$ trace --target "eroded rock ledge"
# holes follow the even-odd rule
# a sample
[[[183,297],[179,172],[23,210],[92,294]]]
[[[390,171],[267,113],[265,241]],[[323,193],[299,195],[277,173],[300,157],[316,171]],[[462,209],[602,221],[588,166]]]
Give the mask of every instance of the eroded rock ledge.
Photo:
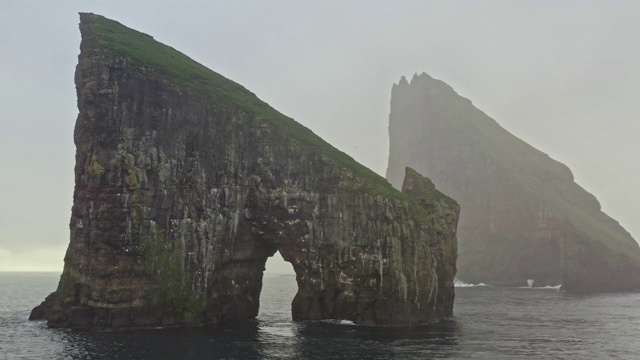
[[[456,230],[459,208],[456,202],[438,192],[430,181],[408,168],[403,192],[396,191],[383,179],[339,151],[296,122],[276,112],[244,88],[199,65],[182,54],[116,22],[91,14],[81,14],[82,44],[76,74],[79,113],[74,134],[76,153],[74,205],[72,209],[70,243],[58,289],[33,311],[31,319],[47,319],[49,326],[103,329],[118,329],[227,323],[257,316],[265,261],[277,251],[294,267],[299,288],[292,305],[293,319],[347,319],[359,324],[391,326],[430,323],[452,314],[456,251]]]

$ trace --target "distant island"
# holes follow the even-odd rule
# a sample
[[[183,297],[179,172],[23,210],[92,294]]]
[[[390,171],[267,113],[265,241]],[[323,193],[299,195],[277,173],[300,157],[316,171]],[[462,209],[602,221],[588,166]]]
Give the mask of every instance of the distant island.
[[[211,324],[226,324],[257,316],[266,259],[278,251],[295,269],[298,291],[292,303],[293,320],[339,319],[365,325],[388,326],[427,324],[452,315],[457,252],[456,232],[459,204],[436,189],[431,181],[411,169],[405,169],[403,191],[396,190],[383,178],[330,145],[303,126],[273,109],[245,88],[208,69],[170,47],[156,42],[153,38],[98,15],[82,13],[80,17],[81,50],[75,76],[79,110],[74,133],[76,147],[75,190],[70,225],[71,234],[63,272],[57,290],[32,311],[31,318],[47,320],[49,326],[113,330]]]
[[[640,288],[640,246],[619,223],[602,212],[598,200],[574,182],[573,175],[567,167],[514,136],[443,82],[424,74],[414,75],[410,82],[404,77],[392,87],[391,108],[389,119],[390,150],[386,178],[398,188],[402,183],[405,166],[409,166],[431,178],[442,191],[459,201],[462,209],[458,231],[459,248],[458,279],[468,283],[485,283],[508,286],[553,286],[561,284],[563,290],[578,292],[634,291]]]

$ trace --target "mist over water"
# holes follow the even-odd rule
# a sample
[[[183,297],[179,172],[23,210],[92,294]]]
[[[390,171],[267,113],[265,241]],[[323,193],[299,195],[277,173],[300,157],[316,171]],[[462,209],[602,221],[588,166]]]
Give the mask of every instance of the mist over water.
[[[436,326],[392,329],[359,327],[345,322],[292,322],[290,312],[290,305],[297,289],[294,275],[265,274],[258,319],[220,328],[194,328],[108,333],[50,329],[42,322],[27,321],[30,310],[55,288],[59,274],[0,273],[0,359],[299,359],[528,359],[551,358],[574,359],[636,359],[640,349],[636,334],[640,326],[640,293],[589,295],[570,295],[553,288],[503,288],[492,286],[456,287],[455,318]]]
[[[69,220],[74,178],[74,150],[73,126],[78,110],[73,81],[78,52],[77,11],[89,11],[105,14],[153,35],[251,90],[275,108],[296,119],[342,151],[381,175],[386,165],[390,85],[402,74],[425,71],[445,80],[510,131],[572,168],[577,182],[598,197],[604,210],[640,240],[640,222],[635,221],[640,194],[636,181],[640,156],[638,141],[640,107],[636,99],[640,89],[640,47],[635,45],[640,1],[486,2],[308,2],[215,2],[209,3],[89,2],[73,1],[36,5],[14,1],[0,2],[1,36],[5,54],[0,71],[4,100],[0,162],[8,175],[0,179],[5,207],[0,212],[0,270],[25,271],[61,269],[69,238]],[[560,285],[538,286],[532,279],[510,289],[486,283],[467,283],[456,279],[454,318],[437,325],[411,328],[373,328],[357,326],[348,321],[292,322],[290,305],[298,287],[291,266],[277,254],[267,264],[258,318],[224,327],[189,328],[110,333],[49,329],[44,322],[28,322],[29,312],[57,287],[59,273],[0,273],[0,359],[486,359],[640,359],[640,293],[574,295],[563,292]]]

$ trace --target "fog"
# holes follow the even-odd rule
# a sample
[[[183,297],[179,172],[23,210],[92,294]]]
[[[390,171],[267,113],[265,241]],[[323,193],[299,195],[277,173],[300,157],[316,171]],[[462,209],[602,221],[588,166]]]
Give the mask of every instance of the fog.
[[[636,239],[640,238],[640,224],[636,221],[640,200],[639,173],[640,147],[636,139],[640,129],[640,44],[637,39],[640,1],[396,1],[392,2],[290,1],[182,1],[111,1],[107,3],[80,1],[5,1],[0,2],[0,170],[0,196],[0,271],[61,271],[69,234],[68,226],[72,202],[74,154],[73,129],[77,111],[73,79],[80,41],[78,12],[95,12],[151,35],[249,89],[278,110],[300,122],[332,144],[380,174],[384,174],[388,152],[387,126],[391,85],[401,77],[424,71],[446,82],[514,134],[571,168],[578,183],[599,198],[604,211],[620,222]],[[268,272],[290,271],[290,265],[276,259],[269,261]]]

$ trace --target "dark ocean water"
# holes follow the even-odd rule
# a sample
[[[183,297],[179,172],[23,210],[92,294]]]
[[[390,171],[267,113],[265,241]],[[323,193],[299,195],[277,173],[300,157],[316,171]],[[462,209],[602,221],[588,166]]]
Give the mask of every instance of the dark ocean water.
[[[98,333],[47,328],[43,322],[29,322],[27,318],[31,309],[56,287],[59,274],[0,273],[0,359],[520,359],[640,359],[640,293],[579,296],[566,294],[555,289],[476,287],[456,288],[455,319],[437,326],[402,329],[377,329],[358,327],[347,323],[311,322],[295,323],[290,320],[290,303],[296,291],[295,276],[265,275],[260,314],[256,320],[223,328],[174,329],[115,333]]]

